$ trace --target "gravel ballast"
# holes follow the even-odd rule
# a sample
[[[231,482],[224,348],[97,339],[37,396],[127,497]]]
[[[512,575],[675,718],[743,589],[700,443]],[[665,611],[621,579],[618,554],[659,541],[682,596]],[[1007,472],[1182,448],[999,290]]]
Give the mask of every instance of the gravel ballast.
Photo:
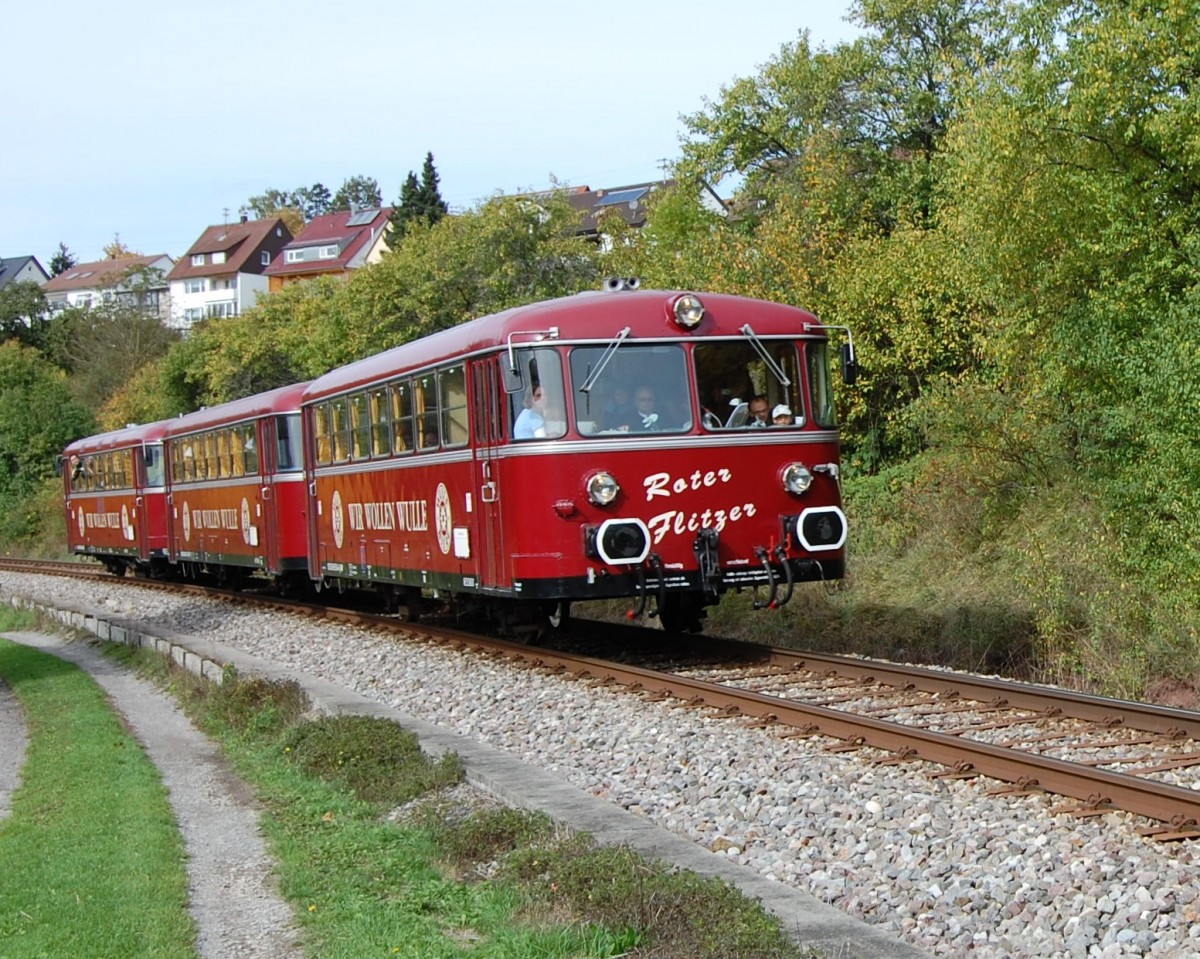
[[[637,696],[426,644],[405,644],[353,628],[125,587],[6,573],[0,579],[5,592],[53,605],[91,606],[171,632],[199,636],[298,669],[502,750],[782,883],[791,883],[935,956],[1067,958],[1200,955],[1200,863],[1192,844],[1156,844],[1137,835],[1138,820],[1116,812],[1083,819],[1052,811],[1063,802],[1054,796],[988,796],[991,781],[932,778],[928,764],[872,765],[868,755],[824,752],[826,741],[794,739],[670,703],[645,702]]]

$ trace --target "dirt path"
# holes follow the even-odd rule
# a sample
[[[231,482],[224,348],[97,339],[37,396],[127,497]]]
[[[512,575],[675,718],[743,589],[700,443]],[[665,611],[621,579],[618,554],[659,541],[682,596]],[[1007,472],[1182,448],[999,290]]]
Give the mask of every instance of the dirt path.
[[[205,959],[300,959],[299,935],[289,908],[274,889],[271,861],[258,830],[258,813],[248,789],[228,770],[216,746],[196,730],[170,698],[104,657],[88,643],[63,641],[36,632],[5,633],[6,638],[57,656],[87,670],[106,693],[160,772],[187,848],[192,914],[198,929],[198,954]],[[6,808],[24,750],[24,720],[19,706],[9,690],[0,683],[0,812]]]

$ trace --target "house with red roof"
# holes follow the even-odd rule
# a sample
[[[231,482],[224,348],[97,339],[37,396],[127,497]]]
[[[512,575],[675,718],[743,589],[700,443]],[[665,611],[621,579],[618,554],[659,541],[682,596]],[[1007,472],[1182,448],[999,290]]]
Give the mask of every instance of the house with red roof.
[[[323,275],[348,276],[352,271],[379,260],[387,250],[386,237],[392,207],[345,210],[314,217],[283,250],[283,254],[266,269],[270,291],[275,292],[286,284]]]
[[[292,239],[292,234],[280,217],[251,221],[243,217],[238,223],[208,226],[168,274],[171,299],[171,325],[186,330],[202,319],[240,315],[268,293],[268,281],[264,273],[278,259],[281,252]]]
[[[126,305],[136,305],[165,320],[170,315],[167,277],[174,265],[174,260],[166,254],[145,256],[128,256],[78,264],[47,280],[42,286],[50,311],[55,312],[71,307],[85,307],[113,301]]]

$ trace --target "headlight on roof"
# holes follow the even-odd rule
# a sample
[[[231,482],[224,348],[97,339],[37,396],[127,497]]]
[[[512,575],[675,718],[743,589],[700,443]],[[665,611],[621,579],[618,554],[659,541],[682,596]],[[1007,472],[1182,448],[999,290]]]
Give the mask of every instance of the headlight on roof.
[[[674,298],[669,305],[669,313],[676,325],[685,330],[692,330],[701,323],[705,316],[705,309],[699,297],[695,294],[685,293]]]

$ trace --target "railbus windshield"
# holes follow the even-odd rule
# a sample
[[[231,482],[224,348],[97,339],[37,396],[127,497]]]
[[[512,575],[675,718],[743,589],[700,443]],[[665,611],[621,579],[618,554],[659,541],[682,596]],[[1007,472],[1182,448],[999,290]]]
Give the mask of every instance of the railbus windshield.
[[[510,427],[513,439],[552,439],[563,435],[566,429],[563,399],[569,389],[575,427],[581,436],[604,436],[646,432],[689,433],[697,423],[706,432],[764,428],[837,427],[825,341],[749,336],[689,343],[619,343],[568,348],[569,386],[565,383],[561,355],[553,346],[517,350],[524,388],[514,398]]]
[[[693,419],[686,355],[682,346],[675,344],[624,344],[613,352],[602,346],[577,347],[571,350],[570,360],[577,428],[582,435],[612,434],[634,432],[683,432],[692,429]],[[587,384],[586,393],[579,388]]]

